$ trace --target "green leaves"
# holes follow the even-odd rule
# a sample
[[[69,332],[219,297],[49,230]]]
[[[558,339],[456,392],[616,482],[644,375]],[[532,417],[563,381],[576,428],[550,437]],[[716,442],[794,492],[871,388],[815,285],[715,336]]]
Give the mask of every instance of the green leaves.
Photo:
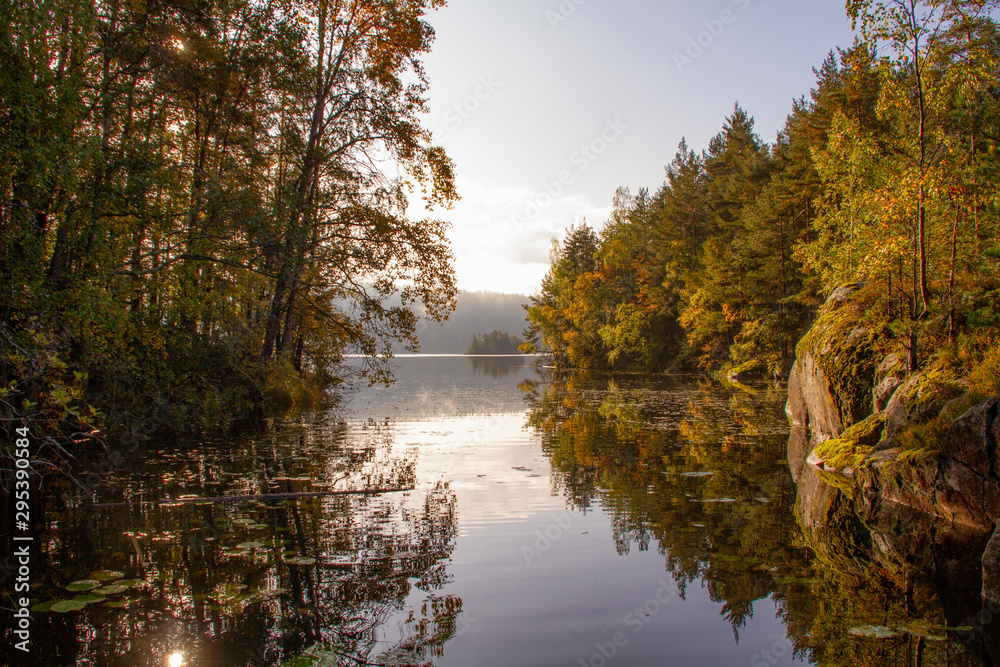
[[[129,5],[109,19],[95,5],[67,0],[42,5],[18,0],[0,10],[16,39],[6,55],[12,66],[0,72],[5,104],[0,113],[0,161],[13,205],[0,209],[0,272],[12,282],[1,298],[4,313],[17,313],[3,347],[5,376],[18,379],[1,397],[20,416],[44,425],[39,436],[91,432],[105,425],[119,431],[177,429],[192,435],[218,429],[262,404],[269,377],[288,368],[314,382],[300,393],[310,396],[335,379],[340,359],[349,347],[372,357],[387,353],[395,340],[415,342],[415,311],[421,307],[434,319],[447,316],[457,294],[444,222],[407,218],[407,191],[365,157],[383,150],[433,205],[447,206],[456,199],[453,162],[420,125],[428,88],[419,61],[430,47],[433,32],[424,17],[443,3],[436,0],[307,4],[288,12],[272,3],[225,2],[200,8],[197,21],[146,2]],[[402,291],[406,296],[398,310],[384,305],[385,298]],[[68,453],[82,443],[60,443]]]

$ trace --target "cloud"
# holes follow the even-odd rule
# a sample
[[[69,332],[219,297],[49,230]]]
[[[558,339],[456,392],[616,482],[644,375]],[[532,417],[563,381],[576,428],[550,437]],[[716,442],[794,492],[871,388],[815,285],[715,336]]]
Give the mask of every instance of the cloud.
[[[451,210],[437,212],[433,215],[453,224],[449,235],[456,258],[456,272],[460,288],[527,293],[536,289],[548,268],[548,259],[552,239],[561,239],[567,227],[585,218],[594,227],[600,226],[610,213],[610,207],[599,207],[580,195],[551,198],[543,208],[531,208],[544,190],[485,185],[474,180],[459,178],[457,184],[462,199]]]

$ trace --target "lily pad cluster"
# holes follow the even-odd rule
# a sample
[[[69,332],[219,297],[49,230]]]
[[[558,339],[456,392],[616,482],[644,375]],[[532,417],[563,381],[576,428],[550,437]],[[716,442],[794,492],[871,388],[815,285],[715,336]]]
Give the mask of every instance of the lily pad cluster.
[[[304,651],[301,655],[281,663],[281,667],[340,667],[342,663],[340,659],[340,654],[332,645],[326,644],[317,644]]]
[[[90,573],[87,578],[73,582],[64,587],[67,592],[80,593],[71,599],[60,599],[39,603],[30,608],[34,612],[49,612],[64,613],[81,610],[91,604],[104,603],[104,606],[115,608],[126,607],[133,601],[128,598],[108,600],[108,598],[120,595],[145,583],[142,579],[125,579],[123,572],[106,570],[100,570]]]

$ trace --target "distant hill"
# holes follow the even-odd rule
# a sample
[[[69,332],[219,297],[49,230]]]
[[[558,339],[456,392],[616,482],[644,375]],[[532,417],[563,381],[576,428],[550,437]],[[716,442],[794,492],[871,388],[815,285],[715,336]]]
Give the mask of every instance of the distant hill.
[[[419,352],[425,354],[464,354],[475,335],[480,337],[490,332],[499,331],[520,337],[527,325],[523,304],[529,303],[529,297],[519,294],[506,294],[490,292],[463,292],[459,294],[457,308],[443,325],[421,321],[418,327]]]

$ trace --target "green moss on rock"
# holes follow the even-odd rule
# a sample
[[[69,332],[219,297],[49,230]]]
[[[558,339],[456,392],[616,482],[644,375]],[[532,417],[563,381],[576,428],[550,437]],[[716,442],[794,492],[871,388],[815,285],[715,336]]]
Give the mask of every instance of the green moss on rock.
[[[798,358],[810,355],[827,377],[831,395],[837,405],[842,423],[853,424],[873,413],[872,391],[877,368],[891,344],[891,336],[884,323],[874,316],[869,303],[871,299],[861,285],[848,285],[834,292],[821,309],[816,322],[799,343],[796,350]]]
[[[826,441],[817,446],[814,452],[814,457],[821,460],[826,468],[838,470],[856,469],[874,449],[875,445],[881,441],[885,423],[884,415],[878,414],[871,416],[847,429],[840,437]]]

